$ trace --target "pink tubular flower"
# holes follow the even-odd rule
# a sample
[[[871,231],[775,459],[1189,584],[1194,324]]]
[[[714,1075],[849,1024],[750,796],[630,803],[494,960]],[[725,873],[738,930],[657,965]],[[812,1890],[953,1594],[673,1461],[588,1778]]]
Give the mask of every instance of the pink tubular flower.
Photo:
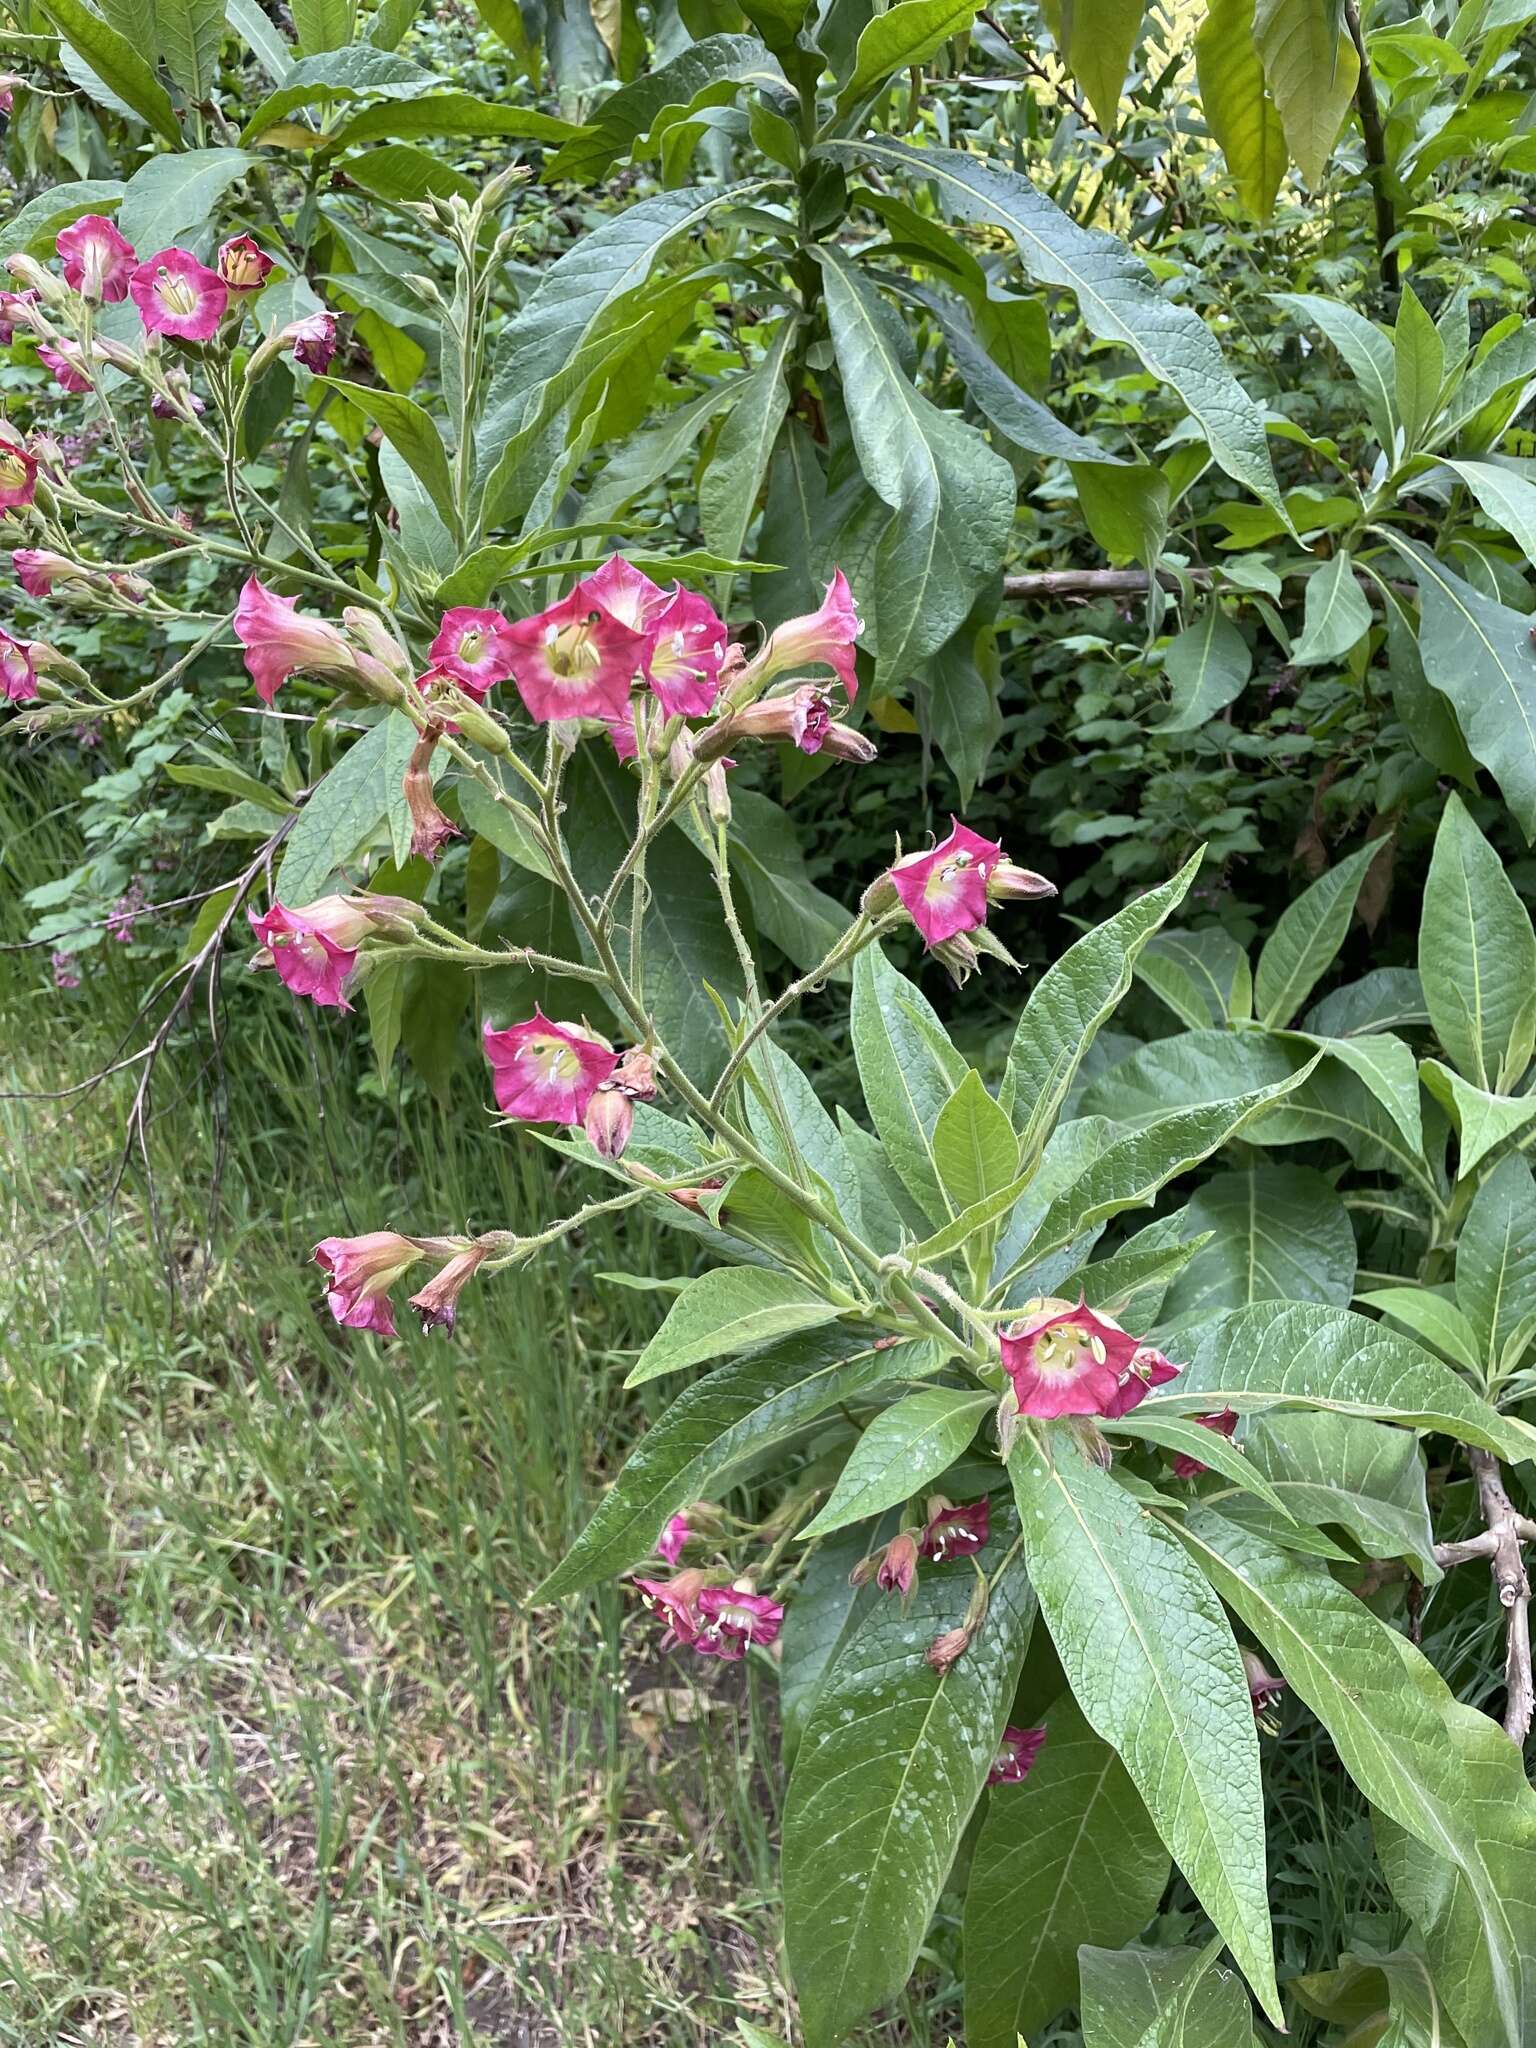
[[[60,340],[56,346],[40,342],[36,351],[40,360],[52,371],[57,382],[65,392],[78,395],[92,390],[92,383],[84,368],[84,358],[78,343],[68,340]]]
[[[37,597],[46,597],[57,580],[83,577],[87,574],[62,555],[47,550],[17,549],[12,552],[11,559],[22,587],[28,594]],[[3,468],[3,449],[0,449],[0,468]]]
[[[276,902],[263,917],[249,910],[250,923],[264,950],[252,961],[254,966],[275,969],[281,981],[296,995],[309,998],[319,1006],[351,1009],[344,992],[356,966],[358,946],[376,924],[366,913],[340,896],[332,895],[293,909]]]
[[[321,310],[290,324],[282,330],[280,338],[283,343],[291,345],[292,356],[301,366],[316,374],[322,374],[327,371],[335,354],[337,343],[335,314]]]
[[[1123,1392],[1122,1377],[1130,1372],[1138,1343],[1110,1318],[1059,1298],[1043,1298],[1027,1306],[1022,1321],[999,1335],[1003,1365],[1010,1378],[1019,1414],[1041,1417],[1112,1414]]]
[[[1044,1728],[1027,1729],[1009,1725],[1003,1731],[999,1753],[988,1775],[987,1784],[1020,1783],[1027,1776],[1045,1741],[1047,1732]]]
[[[1285,1680],[1269,1671],[1257,1652],[1244,1648],[1241,1655],[1255,1720],[1267,1733],[1275,1733],[1278,1727],[1278,1717],[1271,1712],[1285,1689]]]
[[[670,1517],[655,1545],[656,1553],[669,1565],[676,1565],[693,1532],[686,1513],[680,1512]]]
[[[20,443],[0,433],[0,512],[21,508],[31,503],[35,495],[38,460]]]
[[[90,302],[119,302],[127,297],[133,272],[138,262],[137,253],[111,220],[97,214],[87,214],[62,231],[56,239],[56,251],[61,261],[65,282]]]
[[[881,1592],[898,1592],[904,1601],[910,1598],[917,1579],[919,1560],[919,1532],[904,1528],[878,1550],[861,1559],[850,1572],[849,1583],[859,1588],[872,1580]]]
[[[745,1585],[705,1586],[697,1599],[699,1626],[690,1646],[700,1654],[728,1661],[740,1661],[750,1645],[769,1645],[777,1639],[783,1621],[784,1607],[767,1596],[756,1594]]]
[[[818,611],[791,619],[774,631],[752,667],[762,683],[791,669],[817,665],[829,667],[837,674],[851,702],[856,693],[855,641],[864,628],[844,572],[836,570]]]
[[[721,668],[726,656],[728,630],[706,598],[678,586],[646,615],[645,627],[650,639],[641,661],[644,677],[668,716],[700,716],[711,709],[719,692]]]
[[[718,758],[744,738],[791,743],[810,755],[825,751],[834,758],[867,764],[878,752],[873,743],[852,728],[833,721],[826,692],[810,684],[786,694],[769,696],[721,719],[694,736],[696,758],[708,761]]]
[[[326,1301],[337,1323],[346,1328],[369,1330],[388,1336],[396,1335],[388,1289],[424,1254],[408,1239],[393,1231],[377,1231],[350,1238],[328,1238],[316,1246],[313,1257],[327,1275]]]
[[[1238,1419],[1238,1412],[1229,1407],[1221,1411],[1196,1416],[1194,1420],[1202,1426],[1228,1439],[1232,1438]],[[1209,1469],[1204,1463],[1185,1453],[1175,1455],[1173,1466],[1175,1476],[1184,1479],[1197,1477]]]
[[[410,1297],[410,1305],[418,1311],[424,1332],[442,1328],[451,1332],[455,1326],[458,1296],[487,1256],[487,1247],[473,1242],[452,1256],[424,1287]]]
[[[430,649],[430,661],[434,672],[453,677],[477,702],[483,702],[490,688],[512,675],[515,650],[509,622],[498,610],[457,606],[445,613]]]
[[[668,1626],[662,1640],[662,1649],[669,1649],[679,1644],[693,1644],[700,1626],[698,1602],[706,1584],[706,1575],[702,1570],[684,1570],[667,1581],[636,1577],[633,1581],[646,1608],[665,1617]]]
[[[927,1502],[927,1521],[920,1540],[920,1556],[935,1562],[973,1555],[985,1548],[990,1530],[990,1504],[986,1497],[967,1506],[953,1506],[943,1495],[934,1495]]]
[[[952,817],[952,832],[927,853],[907,856],[889,870],[889,879],[928,948],[981,926],[987,917],[987,879],[1002,857],[1000,843],[987,841]]]
[[[487,1025],[483,1036],[486,1054],[492,1068],[495,1098],[502,1113],[521,1120],[569,1125],[582,1123],[593,1095],[619,1064],[616,1053],[573,1025],[551,1022],[536,1008],[533,1018],[499,1031]]]
[[[1155,1347],[1143,1344],[1137,1347],[1127,1369],[1122,1373],[1114,1400],[1103,1412],[1109,1419],[1119,1419],[1137,1407],[1153,1387],[1166,1384],[1178,1376],[1180,1368],[1172,1363]]]
[[[34,289],[26,289],[19,293],[0,291],[0,346],[9,346],[14,339],[16,326],[30,326],[29,311],[40,302],[40,294]]]
[[[37,698],[36,671],[29,642],[16,639],[0,628],[0,692],[11,703],[25,703]]]
[[[540,723],[589,717],[611,722],[627,714],[630,685],[646,648],[646,635],[623,624],[579,585],[566,599],[506,629],[512,649],[512,674],[521,699],[532,717]]]
[[[325,673],[356,671],[355,652],[340,630],[328,622],[299,612],[297,599],[285,597],[267,589],[254,574],[242,586],[233,621],[235,632],[245,649],[245,663],[261,700],[270,706],[282,684],[296,672],[307,669]]]
[[[213,336],[228,304],[228,288],[222,278],[185,249],[174,247],[159,251],[139,264],[130,277],[129,288],[146,330],[190,342],[205,342]]]
[[[219,249],[216,260],[218,275],[226,286],[237,292],[252,292],[264,285],[274,266],[273,259],[267,255],[251,237],[243,235],[226,240]]]
[[[431,722],[420,735],[414,747],[402,779],[402,790],[412,828],[410,853],[433,863],[448,840],[459,835],[459,829],[437,804],[433,786],[432,758],[443,729]]]
[[[620,554],[613,554],[577,586],[580,593],[600,606],[612,617],[635,632],[644,632],[656,613],[668,602],[668,593]]]

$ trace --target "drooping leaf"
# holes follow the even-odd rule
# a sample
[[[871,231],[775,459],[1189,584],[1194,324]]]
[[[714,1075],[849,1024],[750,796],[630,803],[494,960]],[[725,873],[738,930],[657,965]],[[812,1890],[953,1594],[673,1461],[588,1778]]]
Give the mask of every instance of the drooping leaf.
[[[700,517],[706,541],[717,553],[730,557],[740,556],[764,486],[772,453],[790,399],[785,369],[796,332],[796,321],[785,319],[729,411],[699,488]]]
[[[1458,1139],[1458,1176],[1469,1176],[1489,1152],[1529,1124],[1536,1111],[1536,1097],[1499,1095],[1479,1088],[1439,1062],[1429,1058],[1421,1064],[1420,1073],[1428,1092],[1448,1111]]]
[[[1323,182],[1329,157],[1349,109],[1359,75],[1359,57],[1343,26],[1340,11],[1328,0],[1255,0],[1254,37],[1269,88],[1282,122],[1289,149],[1310,189],[1317,193]]]
[[[1465,482],[1484,511],[1510,534],[1528,560],[1536,560],[1536,486],[1523,477],[1493,463],[1447,459],[1445,464]]]
[[[155,0],[155,21],[161,56],[173,79],[192,103],[213,98],[218,77],[219,59],[225,31],[224,0]],[[150,243],[151,250],[163,244]]]
[[[926,1664],[924,1653],[934,1639],[961,1621],[976,1578],[970,1561],[924,1568],[910,1610],[889,1599],[875,1605],[838,1654],[821,1687],[796,1758],[784,1817],[785,1940],[808,2048],[832,2048],[856,2021],[901,1990],[997,1751],[1029,1637],[1035,1601],[1019,1557],[1000,1568],[1017,1532],[1011,1515],[1001,1515],[979,1563],[995,1577],[988,1612],[965,1654],[941,1677]]]
[[[1511,1154],[1481,1181],[1460,1231],[1456,1257],[1456,1300],[1473,1327],[1478,1341],[1474,1359],[1492,1365],[1516,1330],[1536,1313],[1536,1185],[1529,1162],[1518,1154]]]
[[[1064,61],[1079,81],[1103,131],[1112,136],[1119,126],[1119,107],[1126,74],[1139,37],[1144,10],[1142,0],[1047,0],[1046,13]]]
[[[1536,994],[1536,938],[1529,915],[1496,854],[1454,792],[1442,812],[1424,892],[1418,948],[1425,996],[1437,1037],[1449,1060],[1467,1080],[1484,1090],[1510,1086],[1518,1081],[1530,1056]]]
[[[1294,1035],[1346,1066],[1371,1092],[1384,1107],[1413,1153],[1421,1153],[1425,1144],[1419,1094],[1418,1064],[1409,1045],[1390,1033],[1368,1033],[1355,1037],[1329,1037],[1298,1033]]]
[[[1076,462],[1071,466],[1080,509],[1091,533],[1113,563],[1139,562],[1150,571],[1156,567],[1166,538],[1171,495],[1168,481],[1161,468],[1143,463],[1110,466],[1096,462]]]
[[[978,589],[998,570],[1012,525],[1016,488],[1012,472],[973,427],[918,394],[903,371],[876,290],[835,250],[819,244],[828,319],[842,377],[851,430],[866,480],[890,511],[875,549],[871,575],[863,581],[877,653],[877,678],[887,684],[900,682],[962,626]]]
[[[1356,579],[1353,561],[1347,550],[1341,550],[1308,576],[1304,602],[1303,632],[1291,650],[1291,660],[1296,666],[1333,665],[1343,660],[1371,626],[1371,609]]]
[[[933,1133],[940,1112],[968,1071],[925,997],[887,962],[878,944],[861,951],[855,966],[850,1031],[866,1106],[892,1166],[913,1197],[936,1222],[949,1214],[933,1149]]]
[[[1359,1303],[1378,1312],[1474,1376],[1481,1370],[1476,1330],[1457,1303],[1429,1287],[1403,1285],[1372,1289],[1357,1296]]]
[[[1000,1786],[991,1795],[973,1856],[965,1906],[966,2048],[1013,2048],[1078,1998],[1078,1949],[1085,1941],[1115,1947],[1137,1935],[1154,1913],[1169,1876],[1169,1856],[1115,1751],[1092,1730],[1068,1694],[1049,1709],[1046,1741],[1024,1787]]]
[[[1279,2018],[1265,1880],[1265,1827],[1257,1744],[1241,1659],[1219,1600],[1174,1538],[1107,1474],[1089,1462],[1058,1424],[1021,1440],[1009,1458],[1031,1582],[1074,1695],[1090,1725],[1117,1750],[1159,1833],[1271,2017]]]
[[[966,219],[1003,227],[1013,238],[1027,272],[1036,282],[1068,289],[1076,295],[1083,320],[1096,338],[1128,346],[1158,380],[1172,387],[1201,424],[1216,461],[1232,477],[1278,509],[1279,497],[1258,408],[1227,369],[1216,341],[1197,314],[1162,295],[1137,257],[1111,236],[1079,227],[1021,175],[956,151],[913,148],[877,137],[851,142],[828,142],[821,149],[843,161],[870,163],[903,176],[931,181],[946,209]]]
[[[823,1330],[794,1336],[766,1351],[726,1364],[686,1388],[640,1441],[566,1557],[534,1593],[534,1603],[556,1599],[634,1566],[650,1552],[670,1515],[724,1484],[733,1470],[841,1402],[853,1401],[883,1382],[922,1376],[940,1363],[934,1346],[923,1341],[884,1348],[871,1336],[847,1330]]]
[[[1260,952],[1255,975],[1255,1001],[1259,1021],[1268,1026],[1282,1026],[1294,1017],[1336,956],[1348,931],[1351,916],[1369,867],[1383,850],[1380,842],[1371,842],[1326,871],[1284,910]]]
[[[672,1304],[662,1325],[647,1344],[625,1382],[627,1387],[711,1359],[719,1360],[836,1319],[837,1308],[810,1290],[804,1281],[766,1268],[722,1267],[694,1278]]]
[[[1108,467],[1119,461],[1067,426],[1001,368],[982,344],[968,312],[955,301],[933,292],[917,291],[913,294],[938,322],[955,365],[975,403],[996,431],[1028,453],[1075,462],[1089,462]]]
[[[1164,656],[1164,672],[1170,686],[1170,710],[1156,729],[1164,733],[1196,731],[1234,700],[1246,685],[1252,672],[1252,654],[1244,637],[1213,596],[1208,598],[1199,617],[1172,640]]]
[[[1195,48],[1201,109],[1233,177],[1241,206],[1250,216],[1261,221],[1269,219],[1288,160],[1284,129],[1275,105],[1267,93],[1262,66],[1254,40],[1254,0],[1209,0],[1205,19],[1195,37]]]
[[[995,1406],[995,1397],[989,1393],[938,1387],[912,1393],[882,1411],[865,1427],[821,1512],[801,1531],[802,1541],[822,1536],[900,1504],[933,1483],[968,1447],[983,1416]]]
[[[433,73],[403,57],[362,43],[349,47],[333,45],[314,50],[289,68],[282,83],[250,113],[240,139],[243,146],[253,147],[300,109],[321,104],[346,105],[365,100],[410,101],[432,94],[438,83]]]

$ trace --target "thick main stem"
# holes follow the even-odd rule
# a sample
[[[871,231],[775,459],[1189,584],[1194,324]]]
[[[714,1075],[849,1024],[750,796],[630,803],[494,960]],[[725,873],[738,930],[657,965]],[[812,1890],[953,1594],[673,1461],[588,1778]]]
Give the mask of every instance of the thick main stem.
[[[1398,256],[1392,245],[1396,231],[1395,213],[1387,187],[1388,175],[1384,125],[1369,59],[1357,0],[1344,0],[1345,23],[1357,53],[1360,66],[1355,99],[1360,122],[1368,175],[1373,194],[1379,273],[1383,289],[1396,293],[1400,282]]]

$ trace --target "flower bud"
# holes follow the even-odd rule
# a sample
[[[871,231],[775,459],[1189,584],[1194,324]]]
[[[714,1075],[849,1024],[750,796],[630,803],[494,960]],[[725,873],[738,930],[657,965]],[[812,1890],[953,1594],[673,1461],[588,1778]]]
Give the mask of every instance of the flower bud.
[[[961,933],[936,943],[928,950],[945,967],[957,988],[962,986],[979,964],[979,951],[968,935]]]
[[[943,1633],[932,1642],[925,1653],[925,1662],[941,1676],[948,1672],[970,1646],[971,1633],[968,1628],[961,1626]]]
[[[1056,886],[1043,876],[1020,866],[1005,858],[994,864],[986,878],[986,894],[989,902],[998,902],[1047,898],[1057,895]]]
[[[600,1158],[613,1160],[622,1156],[631,1136],[634,1118],[633,1099],[611,1080],[600,1085],[591,1097],[584,1119],[585,1134]]]
[[[36,295],[37,301],[51,308],[61,308],[69,302],[69,291],[63,280],[35,259],[25,254],[17,254],[6,259],[5,268],[27,291]]]
[[[882,1592],[899,1592],[904,1603],[910,1599],[917,1580],[919,1559],[918,1534],[913,1529],[903,1529],[879,1550],[860,1560],[850,1574],[849,1584],[859,1588],[873,1580]]]
[[[407,656],[375,612],[362,606],[347,606],[342,609],[342,623],[353,640],[361,646],[374,661],[404,681],[411,680],[412,668]]]
[[[706,772],[705,781],[706,802],[709,817],[715,824],[728,824],[732,815],[732,805],[727,780],[728,761],[720,760],[711,762]]]

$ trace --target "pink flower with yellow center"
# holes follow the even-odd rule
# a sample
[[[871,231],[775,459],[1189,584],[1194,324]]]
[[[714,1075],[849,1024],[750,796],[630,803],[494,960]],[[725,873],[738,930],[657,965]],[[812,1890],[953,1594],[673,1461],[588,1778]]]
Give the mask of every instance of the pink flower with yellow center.
[[[483,702],[491,687],[506,680],[513,673],[514,645],[510,638],[510,623],[500,611],[485,608],[455,607],[445,613],[429,652],[433,671],[453,677],[477,702]]]
[[[987,915],[987,879],[1002,857],[1001,843],[986,840],[952,817],[952,832],[929,852],[908,856],[892,866],[888,878],[928,948],[984,925]]]
[[[1025,1779],[1045,1742],[1047,1731],[1043,1728],[1030,1729],[1009,1725],[1004,1729],[997,1757],[988,1775],[987,1784],[1016,1784]]]
[[[22,444],[0,435],[0,512],[24,507],[32,502],[35,494],[38,460]]]
[[[326,311],[319,311],[290,324],[282,330],[280,339],[290,346],[293,359],[314,374],[324,374],[329,368],[337,348],[337,324],[335,315]]]
[[[1139,1345],[1113,1319],[1059,1298],[1043,1298],[1027,1306],[1021,1322],[999,1334],[1003,1365],[1010,1379],[1019,1414],[1040,1417],[1116,1414],[1124,1392],[1123,1376],[1129,1375]]]
[[[751,1645],[767,1646],[777,1640],[785,1614],[782,1605],[741,1585],[726,1586],[706,1586],[697,1597],[699,1624],[690,1646],[700,1654],[728,1661],[739,1661]]]
[[[129,279],[129,289],[147,332],[164,334],[183,341],[204,342],[213,336],[228,305],[228,287],[219,275],[201,263],[189,250],[173,247],[159,251],[138,265]]]
[[[0,628],[0,691],[9,702],[26,703],[37,697],[36,671],[31,652],[31,643],[16,639]]]
[[[216,258],[218,275],[227,287],[238,292],[251,292],[263,287],[274,266],[274,262],[250,236],[241,235],[228,240],[221,245]]]
[[[813,613],[794,618],[775,629],[752,667],[759,681],[765,682],[782,673],[811,666],[827,666],[837,675],[851,701],[857,693],[855,642],[864,628],[847,579],[839,568],[828,586],[821,606]]]
[[[579,586],[566,599],[507,628],[512,647],[513,678],[524,705],[538,723],[591,717],[610,723],[626,715],[631,683],[647,645],[647,635],[624,625]]]
[[[12,552],[12,562],[22,587],[30,596],[43,597],[49,595],[55,581],[78,577],[87,581],[87,574],[62,555],[47,550],[17,549]]]
[[[349,1238],[328,1238],[316,1246],[313,1256],[327,1276],[326,1301],[335,1320],[340,1326],[392,1336],[396,1333],[388,1291],[403,1274],[424,1255],[418,1246],[394,1231],[377,1231]]]
[[[263,917],[248,911],[251,925],[264,950],[252,961],[256,967],[274,969],[283,983],[293,994],[310,999],[320,1006],[349,1010],[345,989],[355,969],[360,942],[376,927],[371,917],[344,898],[332,895],[293,909],[276,902]]]
[[[728,629],[705,597],[679,586],[645,617],[650,642],[642,658],[642,673],[668,716],[700,716],[710,711],[717,697],[728,643]]]
[[[1142,1344],[1137,1346],[1129,1365],[1123,1373],[1114,1401],[1103,1411],[1109,1419],[1119,1419],[1137,1407],[1152,1388],[1168,1383],[1178,1376],[1180,1368],[1167,1359],[1163,1353],[1154,1346]]]
[[[660,1646],[665,1650],[683,1644],[694,1644],[700,1625],[698,1602],[707,1582],[705,1573],[697,1568],[677,1573],[672,1579],[665,1581],[637,1577],[634,1582],[645,1608],[666,1618],[667,1627]]]
[[[935,1495],[927,1503],[927,1521],[920,1540],[920,1553],[923,1558],[937,1562],[974,1555],[986,1547],[990,1529],[990,1505],[986,1496],[971,1505],[954,1506],[943,1496]]]
[[[618,1056],[609,1047],[572,1025],[553,1022],[536,1009],[533,1018],[500,1031],[485,1026],[484,1047],[492,1069],[494,1095],[502,1114],[527,1121],[572,1125],[582,1123],[593,1095],[618,1067]]]
[[[76,395],[90,392],[93,387],[85,366],[85,359],[78,343],[68,340],[60,340],[56,344],[38,343],[37,356],[52,372],[63,391]]]
[[[580,593],[600,606],[612,617],[635,632],[646,631],[656,612],[668,602],[668,593],[620,554],[612,554],[577,587]]]
[[[284,681],[301,670],[335,674],[356,671],[356,652],[341,631],[324,620],[299,612],[297,599],[285,597],[266,588],[253,574],[242,587],[233,620],[235,632],[245,650],[245,663],[262,701],[270,705]]]
[[[1227,1439],[1232,1439],[1239,1417],[1237,1411],[1229,1407],[1220,1411],[1196,1416],[1194,1420],[1200,1425]],[[1187,1479],[1199,1476],[1209,1469],[1203,1462],[1188,1454],[1180,1453],[1174,1457],[1173,1470],[1176,1477]]]
[[[133,247],[110,220],[98,214],[87,214],[57,235],[56,246],[66,283],[90,302],[116,302],[126,299],[138,257]]]

